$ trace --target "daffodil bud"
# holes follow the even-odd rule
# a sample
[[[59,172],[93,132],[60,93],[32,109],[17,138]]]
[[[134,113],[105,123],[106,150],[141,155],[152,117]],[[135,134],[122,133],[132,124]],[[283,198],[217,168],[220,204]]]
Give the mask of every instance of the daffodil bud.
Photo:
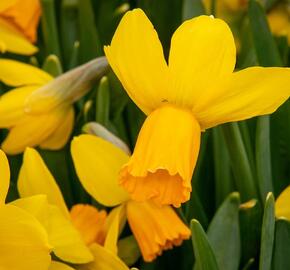
[[[31,114],[39,114],[46,113],[59,106],[63,104],[70,104],[74,102],[83,96],[89,91],[93,84],[108,72],[109,68],[108,63],[105,57],[101,57],[93,60],[72,70],[61,75],[32,93],[26,100],[24,108],[25,112]]]

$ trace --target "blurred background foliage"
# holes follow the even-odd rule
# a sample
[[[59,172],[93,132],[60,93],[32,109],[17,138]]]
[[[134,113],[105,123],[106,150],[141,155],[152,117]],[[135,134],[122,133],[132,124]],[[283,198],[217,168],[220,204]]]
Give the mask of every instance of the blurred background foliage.
[[[288,100],[275,114],[236,123],[227,124],[208,130],[202,134],[202,145],[197,166],[193,178],[193,191],[190,200],[177,210],[180,215],[192,228],[193,244],[188,240],[180,247],[167,252],[152,263],[144,263],[141,258],[135,265],[142,270],[173,269],[185,270],[190,269],[200,270],[211,269],[231,270],[238,269],[290,269],[290,222],[283,219],[275,220],[274,209],[274,199],[290,182],[290,105]],[[255,65],[268,66],[289,66],[289,48],[286,36],[272,35],[268,23],[267,14],[278,5],[283,4],[289,17],[289,2],[271,0],[231,1],[241,4],[235,9],[229,9],[224,12],[220,7],[218,1],[182,0],[41,0],[42,15],[38,41],[39,52],[32,57],[9,55],[4,56],[37,65],[56,76],[91,59],[103,55],[103,45],[109,44],[120,19],[127,10],[138,7],[143,9],[154,25],[164,48],[164,55],[168,57],[171,36],[177,27],[186,19],[203,14],[213,14],[226,20],[230,25],[235,35],[238,50],[236,70]],[[77,113],[75,123],[74,135],[82,133],[84,124],[93,121],[100,123],[125,142],[133,149],[138,133],[145,117],[129,98],[112,72],[75,105]],[[39,151],[58,182],[69,206],[77,203],[92,203],[102,208],[82,188],[77,178],[73,166],[68,145],[60,151]],[[12,170],[12,182],[9,195],[10,200],[18,197],[15,185],[23,156],[19,155],[9,157]],[[1,93],[7,90],[2,84]],[[2,132],[0,137],[4,138],[6,132]]]

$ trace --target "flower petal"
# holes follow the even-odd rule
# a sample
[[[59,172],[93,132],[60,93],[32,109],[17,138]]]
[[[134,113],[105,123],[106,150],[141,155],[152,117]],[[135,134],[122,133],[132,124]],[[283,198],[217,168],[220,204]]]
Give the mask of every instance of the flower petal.
[[[129,157],[121,150],[112,144],[98,137],[90,135],[81,135],[73,139],[71,146],[71,152],[76,170],[78,176],[83,186],[89,194],[102,204],[108,206],[115,206],[129,199],[129,194],[118,184],[119,172],[123,164],[127,162]]]
[[[169,59],[169,67],[171,83],[167,98],[169,102],[174,102],[179,105],[190,107],[194,107],[200,94],[217,82],[224,79],[224,77],[230,75],[234,69],[236,58],[236,50],[233,36],[230,29],[226,23],[219,19],[215,19],[209,16],[199,16],[199,17],[186,21],[177,29],[172,38]]]
[[[70,216],[68,210],[61,192],[54,178],[45,164],[41,157],[36,150],[30,148],[26,148],[23,159],[23,163],[21,169],[18,180],[18,190],[21,197],[26,197],[34,195],[43,194],[47,195],[48,202],[59,207],[66,218],[67,217],[69,220]]]
[[[30,65],[13,60],[4,59],[0,59],[0,80],[4,82],[5,84],[13,86],[34,85],[42,85],[48,82],[53,79],[49,74],[45,72],[40,69]],[[0,38],[1,41],[1,35]]]
[[[7,136],[2,144],[2,148],[6,153],[13,154],[11,155],[20,153],[24,151],[26,147],[32,147],[40,145],[44,141],[56,130],[63,121],[67,113],[67,108],[60,108],[57,110],[55,110],[47,114],[37,116],[33,116],[27,115],[21,119],[21,121],[15,126],[11,128]]]
[[[0,269],[19,270],[30,270],[34,269],[43,270],[47,270],[50,264],[51,259],[50,254],[50,248],[47,235],[44,229],[35,218],[23,210],[11,205],[6,205],[4,206],[0,206]]]
[[[36,47],[28,41],[24,35],[11,23],[5,21],[4,19],[0,18],[0,43],[2,43],[2,45],[0,48],[0,52],[4,53],[6,51],[18,54],[27,55],[31,55],[37,52],[38,51],[37,47]]]
[[[119,259],[117,255],[106,249],[100,245],[94,243],[91,247],[91,251],[93,254],[95,258],[95,260],[91,263],[84,265],[78,266],[78,270],[129,270],[129,269],[126,264]]]
[[[275,205],[275,214],[277,218],[282,217],[284,217],[290,220],[290,186],[289,186],[283,190],[276,200]]]
[[[182,241],[189,238],[191,233],[189,229],[180,219],[170,206],[164,206],[160,207],[149,201],[141,203],[132,200],[127,203],[127,214],[130,227],[138,243],[145,261],[149,262],[153,260],[165,250],[173,248],[173,246],[177,246],[181,245]]]
[[[74,270],[74,268],[72,268],[72,267],[60,262],[56,261],[52,261],[48,270]]]
[[[218,84],[213,91],[216,94],[202,97],[196,109],[195,116],[201,125],[202,129],[210,128],[219,124],[228,122],[244,120],[255,116],[269,114],[273,112],[290,97],[290,68],[273,68],[251,67],[232,74],[230,78],[222,83]]]
[[[113,209],[110,213],[107,220],[107,234],[104,246],[106,249],[111,251],[113,253],[117,255],[118,251],[117,245],[118,239],[123,229],[126,222],[126,218],[125,205],[123,204]]]
[[[8,192],[10,181],[10,170],[8,160],[4,152],[0,149],[0,182],[1,180],[0,189],[0,206],[5,203],[5,200]]]
[[[67,142],[71,134],[73,128],[74,122],[74,110],[71,106],[64,120],[60,126],[45,140],[40,144],[40,147],[44,149],[55,150],[62,149]]]
[[[9,91],[0,97],[0,127],[3,128],[10,128],[20,122],[23,117],[25,116],[24,107],[24,103],[27,96],[37,89],[37,86],[24,86]]]
[[[143,112],[147,114],[158,106],[163,100],[163,93],[168,89],[168,70],[166,62],[164,58],[162,46],[155,31],[153,26],[145,14],[141,9],[135,9],[126,13],[123,17],[115,33],[110,46],[106,46],[104,49],[109,62],[114,71],[126,90],[128,94]]]

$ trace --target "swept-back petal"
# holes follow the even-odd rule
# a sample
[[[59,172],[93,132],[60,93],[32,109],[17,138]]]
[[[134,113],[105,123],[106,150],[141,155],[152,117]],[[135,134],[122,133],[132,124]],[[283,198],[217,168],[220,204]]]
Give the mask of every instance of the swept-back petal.
[[[224,21],[208,16],[199,16],[199,17],[186,21],[177,29],[172,38],[169,59],[169,67],[171,84],[168,94],[168,100],[190,108],[195,106],[198,100],[199,95],[225,77],[231,74],[235,67],[236,53],[234,39],[230,29]]]
[[[8,160],[4,152],[0,149],[0,190],[0,206],[5,203],[5,200],[8,192],[10,181],[10,170]]]
[[[20,153],[24,151],[26,147],[32,147],[40,145],[44,141],[51,135],[52,135],[57,128],[61,125],[67,113],[67,108],[60,108],[47,114],[36,116],[27,115],[21,119],[21,121],[17,123],[17,125],[11,128],[7,136],[2,144],[2,148],[6,153],[13,154],[11,155]]]
[[[72,106],[71,106],[68,112],[63,121],[59,126],[47,139],[42,142],[41,141],[40,147],[44,149],[54,150],[61,149],[67,142],[71,134],[73,128],[74,122],[74,110]]]
[[[140,247],[144,260],[149,262],[153,260],[165,250],[173,248],[173,246],[181,245],[182,241],[190,237],[190,230],[180,219],[170,206],[164,206],[160,207],[149,201],[143,203],[139,203],[132,200],[127,203],[127,214],[130,227]]]
[[[15,125],[22,120],[22,119],[25,115],[24,108],[24,104],[25,100],[31,93],[37,89],[37,86],[24,86],[9,91],[0,97],[0,127],[3,128],[9,128]]]
[[[289,186],[283,190],[276,200],[275,205],[275,214],[277,218],[282,217],[284,217],[290,220],[290,186]]]
[[[31,148],[26,148],[23,159],[23,162],[18,179],[18,190],[21,197],[26,197],[34,195],[42,194],[46,195],[49,203],[57,206],[61,210],[65,217],[70,218],[68,210],[61,192],[53,176],[48,169],[45,164],[41,157],[37,151]]]
[[[273,112],[290,97],[290,68],[273,68],[251,67],[232,74],[230,78],[226,79],[211,91],[216,93],[212,95],[204,95],[199,99],[199,103],[195,109],[196,110],[194,114],[201,125],[202,129],[210,128],[219,124],[228,122],[244,120],[255,116],[269,114]]]
[[[129,158],[122,150],[110,143],[98,137],[91,135],[81,135],[73,139],[71,146],[71,152],[76,170],[78,176],[83,186],[89,194],[95,198],[99,202],[107,206],[115,206],[129,199],[129,194],[118,184],[119,172],[122,166],[127,162]]]
[[[23,210],[11,205],[6,205],[4,206],[0,206],[0,269],[19,270],[29,270],[34,269],[43,270],[47,270],[50,264],[51,259],[50,254],[50,246],[48,242],[48,238],[44,228],[41,225],[35,218]]]
[[[143,112],[147,114],[158,106],[164,100],[164,93],[168,87],[168,68],[164,58],[162,46],[155,31],[153,26],[145,14],[141,9],[135,9],[126,13],[123,17],[115,33],[110,46],[105,46],[104,51],[113,70],[125,88],[128,94]]]
[[[50,265],[48,270],[74,270],[74,268],[72,268],[72,267],[60,262],[56,261],[52,261]]]
[[[110,251],[98,244],[93,244],[91,247],[91,251],[96,259],[94,261],[88,264],[78,266],[78,270],[129,270],[129,267],[123,262],[119,259],[119,257]]]
[[[40,69],[33,66],[13,60],[4,59],[0,59],[0,80],[4,82],[5,84],[13,86],[34,85],[42,85],[48,82],[53,79],[52,76],[45,72]],[[0,40],[1,42],[1,35]]]
[[[31,55],[37,52],[39,50],[34,45],[30,43],[24,35],[12,24],[6,21],[2,18],[0,17],[0,52],[3,53],[7,51],[10,52],[25,55]]]

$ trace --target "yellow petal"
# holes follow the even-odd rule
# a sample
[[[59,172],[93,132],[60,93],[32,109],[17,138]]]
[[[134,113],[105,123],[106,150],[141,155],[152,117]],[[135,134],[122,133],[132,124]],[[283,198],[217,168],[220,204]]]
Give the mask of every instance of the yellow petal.
[[[23,162],[19,176],[18,181],[18,190],[21,197],[26,197],[34,195],[43,194],[47,195],[48,202],[59,207],[66,218],[67,217],[69,220],[70,216],[68,210],[61,192],[53,176],[48,169],[45,164],[41,157],[37,151],[31,148],[27,148],[24,153]]]
[[[49,237],[49,240],[53,247],[53,251],[55,255],[64,261],[77,264],[87,263],[93,261],[93,256],[88,248],[82,239],[82,237],[75,227],[73,225],[70,220],[66,219],[58,207],[50,205],[49,208],[49,227],[47,228]]]
[[[108,217],[107,224],[107,234],[104,246],[105,248],[115,254],[117,254],[118,250],[117,245],[118,239],[124,227],[126,220],[125,204],[122,204],[111,211]]]
[[[13,86],[34,85],[42,85],[48,82],[53,79],[49,74],[36,67],[13,60],[4,59],[0,59],[0,80],[4,82],[5,84]],[[1,35],[0,38],[1,41]]]
[[[119,171],[124,163],[125,164],[128,160],[128,156],[121,150],[112,144],[98,137],[90,135],[81,135],[73,139],[71,146],[71,151],[77,174],[83,186],[89,194],[102,204],[108,206],[114,206],[128,200],[129,197],[126,191],[118,185]]]
[[[74,122],[74,110],[71,106],[68,112],[60,126],[45,140],[40,144],[40,147],[44,149],[54,150],[61,149],[67,142],[71,134],[73,128]]]
[[[93,206],[86,204],[77,204],[72,207],[70,211],[71,220],[73,224],[78,230],[82,236],[84,241],[88,246],[95,242],[103,245],[106,236],[106,232],[105,225],[107,214],[105,210],[99,210]]]
[[[67,112],[67,108],[60,108],[55,110],[48,114],[44,114],[39,116],[33,116],[27,115],[21,119],[21,121],[17,123],[17,125],[11,128],[7,136],[2,144],[2,149],[7,153],[12,155],[20,153],[24,151],[26,147],[32,147],[40,145],[44,141],[59,127],[65,118]]]
[[[133,154],[129,161],[122,169],[120,174],[121,176],[120,182],[131,195],[133,200],[142,201],[151,199],[158,204],[172,204],[177,207],[182,203],[189,199],[191,190],[191,179],[198,155],[200,144],[200,127],[190,110],[182,109],[169,105],[164,105],[150,114],[145,121],[140,131]]]
[[[3,12],[4,11],[12,5],[13,5],[19,0],[1,0],[0,3],[0,12]]]
[[[219,124],[228,122],[244,120],[255,116],[269,114],[273,112],[290,97],[290,68],[273,68],[251,67],[232,74],[229,79],[225,79],[223,83],[216,85],[212,92],[216,92],[211,96],[202,96],[197,107],[195,115],[198,121],[201,125],[202,129],[210,128]]]
[[[126,264],[119,259],[115,254],[106,249],[100,245],[94,243],[91,247],[91,251],[96,259],[91,263],[85,265],[79,266],[78,266],[77,270],[129,270],[129,269]]]
[[[195,107],[198,97],[208,88],[231,74],[235,67],[236,53],[234,39],[230,29],[224,21],[207,16],[199,16],[199,17],[186,21],[177,29],[172,38],[169,59],[169,64],[170,78],[171,82],[167,100],[186,107]]]
[[[47,200],[47,196],[46,196],[42,194],[41,195],[37,195],[24,198],[21,198],[11,202],[10,205],[13,205],[24,210],[30,214],[38,220],[44,227],[45,228],[47,228],[49,223],[49,215],[48,211],[49,205]]]
[[[20,87],[7,92],[3,95],[0,98],[0,127],[3,128],[9,128],[17,124],[25,116],[24,109],[24,102],[28,95],[30,94],[37,89],[37,86],[23,86],[25,87]]]
[[[290,186],[289,186],[283,190],[276,200],[275,205],[275,214],[277,218],[282,217],[284,217],[290,220]]]
[[[52,261],[48,270],[74,270],[74,268],[72,268],[72,267],[60,262],[56,261]]]
[[[0,206],[0,269],[19,270],[30,270],[34,269],[41,270],[47,270],[50,264],[50,247],[48,243],[47,235],[44,229],[36,219],[23,210],[11,205],[7,205],[3,206]]]
[[[139,245],[143,257],[145,261],[149,262],[155,259],[157,255],[161,255],[163,250],[171,249],[175,246],[181,245],[182,241],[189,238],[191,233],[189,229],[180,219],[170,206],[164,206],[160,207],[149,201],[143,203],[139,203],[131,200],[127,204],[127,214],[129,225]]]
[[[125,88],[128,94],[143,112],[147,114],[160,105],[164,98],[163,93],[168,89],[168,68],[163,55],[163,50],[157,34],[152,24],[141,9],[136,9],[126,13],[123,17],[115,33],[110,46],[106,46],[104,50],[110,64],[113,70]]]
[[[0,43],[1,41],[2,45],[0,48],[0,52],[4,53],[6,51],[18,54],[27,55],[31,55],[37,52],[39,50],[34,45],[30,43],[24,35],[11,23],[6,22],[4,19],[0,18]]]
[[[4,152],[0,149],[0,182],[1,180],[0,189],[0,206],[5,203],[5,200],[8,192],[10,181],[10,172],[8,160]]]

